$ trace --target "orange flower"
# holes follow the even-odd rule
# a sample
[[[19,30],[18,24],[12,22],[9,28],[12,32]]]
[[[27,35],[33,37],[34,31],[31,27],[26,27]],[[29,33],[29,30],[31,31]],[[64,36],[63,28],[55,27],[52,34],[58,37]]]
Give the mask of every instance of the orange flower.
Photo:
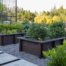
[[[39,39],[39,41],[42,41],[42,39]]]
[[[5,32],[4,34],[6,34]]]

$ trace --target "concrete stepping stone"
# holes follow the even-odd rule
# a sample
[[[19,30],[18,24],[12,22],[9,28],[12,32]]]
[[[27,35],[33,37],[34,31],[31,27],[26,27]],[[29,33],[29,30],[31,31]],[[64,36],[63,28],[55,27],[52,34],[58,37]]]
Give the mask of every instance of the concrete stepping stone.
[[[5,63],[13,61],[18,59],[18,58],[9,54],[5,53],[1,54],[0,55],[0,65],[4,64]]]
[[[1,54],[4,52],[0,51],[0,55]]]
[[[32,63],[25,60],[17,60],[19,61],[14,61],[14,62],[3,65],[1,66],[39,66],[37,65]]]

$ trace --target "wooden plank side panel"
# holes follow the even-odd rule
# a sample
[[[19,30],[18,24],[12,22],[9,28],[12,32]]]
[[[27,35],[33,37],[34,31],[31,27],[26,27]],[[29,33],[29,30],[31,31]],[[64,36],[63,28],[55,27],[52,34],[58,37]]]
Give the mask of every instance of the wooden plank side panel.
[[[48,43],[43,44],[43,50],[46,51],[47,51],[52,48],[52,42],[48,42]]]
[[[22,34],[15,34],[15,43],[19,43],[19,39],[16,38],[18,37],[23,37]]]
[[[15,41],[14,36],[15,35],[7,35],[3,36],[3,45],[14,44],[14,39]]]
[[[59,45],[61,45],[61,40],[56,40],[55,43],[55,47]]]
[[[42,44],[42,51],[47,51],[51,49],[52,47],[52,42],[47,42],[49,43]],[[45,58],[45,57],[42,52],[42,57]]]
[[[63,45],[63,40],[65,39],[61,39],[61,45]]]
[[[22,51],[23,47],[22,49],[22,40],[19,40],[19,51]]]
[[[2,45],[2,36],[0,36],[0,45]]]
[[[41,50],[32,48],[24,46],[23,47],[23,51],[31,54],[39,56],[39,51]]]
[[[22,41],[19,42],[22,44],[19,44],[21,49],[19,49],[30,54],[37,55],[35,56],[41,57],[41,44],[36,43],[27,41],[22,40]]]
[[[30,47],[36,49],[40,48],[39,44],[37,43],[26,41],[23,40],[22,42],[23,46]]]

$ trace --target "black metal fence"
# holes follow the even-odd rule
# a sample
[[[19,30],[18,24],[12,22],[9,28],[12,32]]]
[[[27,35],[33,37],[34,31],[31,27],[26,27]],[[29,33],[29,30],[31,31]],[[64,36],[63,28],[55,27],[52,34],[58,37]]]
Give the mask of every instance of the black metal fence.
[[[17,0],[0,0],[2,6],[0,14],[0,23],[4,23],[9,22],[7,23],[17,22]]]

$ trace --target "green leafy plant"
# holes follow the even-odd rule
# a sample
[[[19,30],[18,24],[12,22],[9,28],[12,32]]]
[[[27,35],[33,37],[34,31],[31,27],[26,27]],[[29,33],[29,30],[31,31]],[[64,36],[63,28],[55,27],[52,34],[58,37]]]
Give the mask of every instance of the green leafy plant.
[[[2,24],[0,24],[0,33],[3,29],[4,31],[4,25]]]
[[[43,40],[44,40],[47,35],[47,30],[46,26],[43,26],[46,24],[42,23],[40,24],[36,23],[32,23],[29,28],[27,32],[26,33],[27,36],[30,36],[31,39],[38,40],[39,38]]]
[[[21,32],[27,32],[28,28],[29,30],[30,24],[29,22],[23,22],[21,28],[20,26]]]
[[[17,31],[16,30],[12,30],[12,33],[17,33]]]
[[[54,49],[48,51],[44,51],[42,52],[45,57],[49,58],[48,63],[47,61],[47,66],[66,66],[66,40],[64,40],[63,43],[63,45],[56,46],[56,48],[52,48]]]
[[[14,22],[16,23],[8,24],[0,24],[0,32],[4,30],[6,30],[6,32],[9,30],[17,30],[18,31],[19,30],[20,32],[21,28],[20,28],[22,25],[22,23],[18,22]]]
[[[15,29],[19,29],[20,27],[21,25],[22,27],[22,23],[19,22],[15,22],[11,24],[14,30]]]
[[[4,31],[1,31],[1,34],[6,34],[6,30],[2,30]]]
[[[12,32],[13,31],[9,30],[8,29],[7,34],[12,34]]]
[[[6,31],[10,30],[10,24],[3,24],[5,30],[6,28]]]
[[[49,25],[50,31],[50,35],[49,36],[50,38],[54,38],[63,37],[65,33],[65,28],[64,30],[65,26],[64,23],[61,21],[57,22],[55,22]]]
[[[15,29],[16,30],[19,32],[22,30],[20,28],[22,25],[23,24],[19,22],[15,22],[11,24],[11,30]]]

